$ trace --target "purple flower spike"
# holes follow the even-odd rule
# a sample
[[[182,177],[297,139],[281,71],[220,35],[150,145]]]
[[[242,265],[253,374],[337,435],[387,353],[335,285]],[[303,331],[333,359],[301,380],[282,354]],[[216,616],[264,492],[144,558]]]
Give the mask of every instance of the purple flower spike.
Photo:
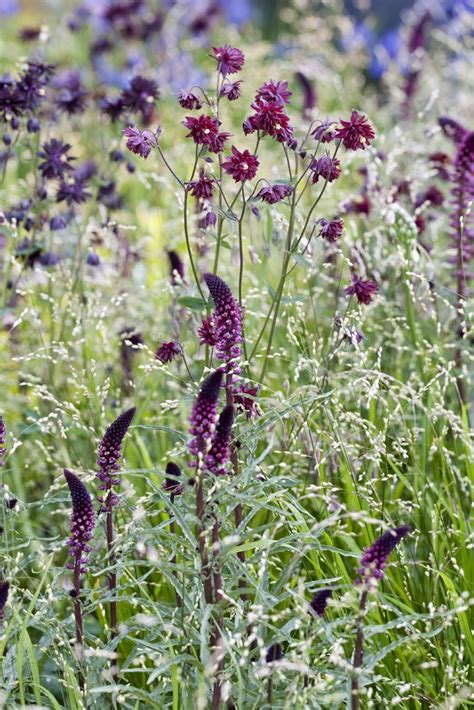
[[[173,462],[169,462],[166,467],[166,477],[163,486],[163,491],[170,493],[172,497],[174,496],[183,494],[184,489],[183,485],[179,480],[182,474],[181,470],[178,465],[174,464]]]
[[[320,617],[323,616],[326,609],[328,600],[332,595],[332,589],[320,589],[316,594],[309,605],[310,609],[310,613],[313,613]]]
[[[69,555],[74,558],[74,562],[69,562],[67,567],[74,568],[79,565],[79,571],[82,573],[87,571],[88,554],[91,549],[88,543],[91,540],[95,524],[95,516],[91,497],[85,486],[77,476],[70,470],[64,468],[64,473],[70,492],[72,501],[71,534],[68,541],[69,551]]]
[[[441,117],[438,122],[444,134],[449,138],[456,144],[458,145],[463,142],[466,136],[469,132],[463,125],[453,119],[446,117]]]
[[[4,618],[4,609],[6,605],[8,599],[9,589],[10,586],[8,581],[0,581],[0,620]]]
[[[0,467],[4,466],[4,458],[6,447],[6,427],[4,423],[3,419],[0,415]]]
[[[221,412],[212,441],[211,448],[206,460],[206,466],[209,471],[215,475],[224,475],[226,472],[226,465],[229,459],[230,451],[230,443],[232,427],[234,416],[234,409],[232,405],[228,405]]]
[[[240,307],[226,283],[216,275],[208,273],[203,276],[208,287],[215,305],[214,321],[215,329],[216,348],[215,353],[217,357],[227,362],[239,357],[241,353],[241,349],[240,344],[243,338],[242,333],[242,313]]]
[[[217,419],[217,412],[218,400],[224,374],[220,368],[209,375],[202,385],[193,407],[190,418],[190,433],[193,438],[190,443],[189,447],[191,452],[194,456],[202,455],[206,453],[211,443]]]
[[[360,578],[355,583],[370,582],[376,582],[384,577],[384,569],[390,554],[402,539],[406,535],[412,530],[411,526],[406,525],[393,529],[389,530],[380,537],[369,547],[365,550],[361,560],[361,565],[358,571]]]
[[[474,228],[471,204],[474,199],[474,132],[466,134],[464,139],[457,147],[452,178],[453,184],[451,191],[451,213],[450,217],[451,237],[456,254],[448,258],[455,266],[454,274],[457,280],[457,292],[460,297],[467,297],[467,286],[472,276],[472,272],[467,268],[474,257]]]
[[[98,471],[97,476],[102,483],[99,489],[110,491],[113,485],[118,485],[119,481],[116,474],[120,467],[121,449],[122,442],[127,432],[136,411],[134,406],[120,415],[108,428],[99,445],[98,452]],[[110,507],[117,503],[117,497],[113,494],[108,495]]]

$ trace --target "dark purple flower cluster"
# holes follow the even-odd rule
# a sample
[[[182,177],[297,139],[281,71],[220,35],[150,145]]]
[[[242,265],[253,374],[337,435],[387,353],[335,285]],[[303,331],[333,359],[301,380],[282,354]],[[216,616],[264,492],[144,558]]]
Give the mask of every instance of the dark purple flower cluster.
[[[200,325],[198,329],[198,334],[200,338],[200,343],[206,345],[213,347],[217,344],[217,340],[216,336],[214,319],[212,315],[203,318]]]
[[[107,496],[100,499],[108,509],[117,503],[117,498],[111,491],[112,486],[119,484],[119,479],[115,476],[120,467],[121,449],[122,443],[136,412],[136,408],[132,407],[120,415],[109,427],[103,437],[99,445],[98,452],[98,470],[97,477],[101,482],[100,489],[108,492]]]
[[[155,356],[157,360],[165,364],[174,360],[177,356],[181,354],[182,350],[178,342],[170,341],[161,343],[156,350]]]
[[[54,78],[52,85],[56,92],[54,99],[55,106],[62,112],[71,115],[83,112],[85,108],[87,99],[87,92],[82,83],[81,77],[79,73],[75,71],[64,71]]]
[[[193,110],[199,110],[202,106],[202,102],[200,98],[196,94],[191,91],[181,91],[178,100],[181,107],[186,109]]]
[[[320,177],[329,182],[335,181],[341,174],[340,162],[337,158],[333,158],[327,154],[313,160],[310,166],[312,173],[312,183],[315,184],[318,182]]]
[[[232,47],[226,44],[221,47],[213,47],[212,49],[214,57],[217,61],[217,70],[224,78],[231,74],[236,73],[242,69],[245,59],[244,55],[240,49]]]
[[[243,339],[242,330],[242,312],[230,289],[224,281],[214,274],[206,273],[204,279],[208,287],[215,306],[215,310],[213,315],[215,339],[216,340],[215,353],[218,358],[229,362],[241,356],[241,344]]]
[[[259,162],[257,156],[253,155],[246,149],[240,152],[235,146],[231,146],[231,155],[227,157],[225,161],[222,162],[222,167],[227,173],[231,175],[235,182],[242,182],[254,178],[258,170]]]
[[[29,121],[33,118],[32,114],[38,109],[45,96],[44,87],[50,82],[54,67],[40,62],[29,61],[24,71],[15,79],[9,74],[1,75],[0,80],[0,121],[7,122],[14,117],[18,119],[27,116]]]
[[[257,399],[259,391],[259,386],[248,383],[240,383],[234,392],[234,403],[244,411],[248,419],[254,417],[260,416],[261,412],[257,402]]]
[[[227,82],[222,85],[219,92],[219,97],[226,97],[229,101],[233,101],[237,100],[240,96],[241,91],[240,88],[241,81],[236,81],[234,82]]]
[[[336,129],[334,136],[336,140],[341,140],[345,148],[350,150],[365,149],[375,137],[375,133],[372,127],[364,115],[353,109],[349,121],[340,120],[340,127]]]
[[[277,184],[265,186],[258,192],[257,197],[261,200],[269,204],[273,204],[277,203],[281,201],[291,194],[294,191],[291,185],[278,183]]]
[[[203,169],[201,169],[196,180],[186,183],[186,189],[190,191],[193,196],[199,199],[211,199],[214,189],[215,182],[214,178],[208,177]]]
[[[373,281],[369,280],[365,280],[353,273],[352,278],[352,283],[345,289],[345,293],[350,296],[355,295],[360,304],[368,305],[373,299],[378,290],[378,285]]]
[[[88,543],[92,537],[95,524],[95,516],[91,497],[85,486],[82,482],[72,471],[64,468],[64,475],[68,484],[72,501],[71,532],[68,542],[69,550],[69,555],[74,559],[66,565],[73,570],[78,565],[80,573],[87,572],[88,554],[91,549]]]
[[[277,82],[271,81],[266,83],[258,89],[254,102],[250,105],[255,112],[245,120],[243,126],[244,131],[247,135],[257,130],[264,135],[268,135],[274,138],[281,143],[290,143],[293,139],[293,129],[290,124],[290,120],[285,111],[285,106],[289,101],[291,94],[287,89],[288,83],[281,81]]]
[[[0,620],[4,619],[4,612],[6,604],[8,600],[9,590],[10,586],[8,581],[2,580],[0,583]]]
[[[309,607],[311,613],[315,614],[320,617],[323,616],[326,609],[329,598],[332,596],[333,590],[328,588],[322,589],[317,592],[310,603]]]
[[[68,154],[72,146],[57,139],[53,138],[48,142],[43,143],[42,148],[38,153],[38,157],[43,161],[38,165],[44,179],[48,179],[63,178],[66,173],[73,170],[73,166],[70,163],[76,159]]]
[[[358,571],[360,578],[356,583],[373,583],[383,578],[384,574],[384,570],[389,556],[405,535],[412,531],[410,525],[405,525],[387,531],[380,537],[368,548],[364,551]]]
[[[222,384],[224,374],[221,369],[217,369],[207,377],[201,386],[199,393],[194,403],[190,418],[190,434],[192,437],[189,448],[194,457],[199,457],[203,460],[211,445],[212,439],[216,424],[219,394]]]
[[[228,405],[221,412],[212,440],[211,446],[205,461],[206,469],[215,475],[224,475],[226,472],[226,465],[229,459],[230,449],[231,434],[234,416],[234,409],[232,405]]]
[[[220,123],[217,119],[202,113],[197,117],[188,116],[182,123],[189,131],[186,137],[190,137],[198,145],[206,146],[210,152],[218,153],[223,151],[230,134],[226,132],[219,132]]]
[[[157,134],[149,129],[140,130],[132,126],[128,126],[122,131],[127,140],[126,144],[128,149],[132,152],[146,159],[154,146],[155,148],[157,144]]]
[[[334,138],[335,134],[334,126],[335,122],[327,119],[318,124],[311,134],[316,140],[322,143],[327,143],[331,142]]]
[[[336,218],[336,219],[329,221],[323,218],[320,222],[320,230],[319,235],[328,242],[333,243],[337,241],[341,237],[344,227],[344,221],[340,218]]]

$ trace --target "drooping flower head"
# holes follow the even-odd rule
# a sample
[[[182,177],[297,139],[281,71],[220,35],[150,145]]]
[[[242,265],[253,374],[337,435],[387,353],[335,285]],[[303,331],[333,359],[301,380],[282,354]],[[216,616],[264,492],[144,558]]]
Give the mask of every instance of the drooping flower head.
[[[156,359],[164,364],[170,362],[182,353],[181,347],[178,342],[171,341],[169,342],[163,342],[157,347],[155,355]]]
[[[231,149],[232,154],[226,158],[226,160],[222,162],[222,167],[226,172],[232,176],[235,182],[242,182],[251,179],[256,175],[259,164],[259,161],[256,155],[251,154],[247,149],[240,151],[233,145]]]
[[[190,433],[192,437],[189,448],[193,455],[204,457],[210,447],[217,419],[217,415],[218,401],[224,373],[221,369],[217,369],[206,378],[201,386],[199,393],[194,403],[190,418]]]
[[[234,409],[232,405],[228,405],[222,410],[213,436],[210,450],[206,460],[206,466],[207,470],[215,475],[224,475],[226,472],[226,465],[229,459],[231,434],[234,415]]]
[[[0,467],[4,466],[4,458],[6,447],[6,427],[2,417],[0,415]]]
[[[340,163],[339,159],[327,155],[323,155],[318,159],[313,160],[310,166],[313,174],[312,179],[313,184],[317,183],[320,177],[329,182],[333,182],[340,176],[341,172]]]
[[[182,473],[180,467],[176,464],[172,462],[168,462],[166,469],[166,476],[163,485],[163,491],[170,493],[172,497],[182,494],[184,490],[184,486],[180,480]]]
[[[355,295],[360,304],[368,305],[373,299],[378,290],[378,286],[373,280],[364,280],[355,274],[352,274],[352,283],[345,289],[345,293],[350,296]]]
[[[331,142],[334,138],[335,133],[333,127],[335,121],[326,120],[321,122],[312,132],[311,134],[317,141],[321,141],[323,143],[327,143]]]
[[[8,598],[10,585],[8,581],[2,580],[0,583],[0,620],[4,619],[4,611]]]
[[[332,589],[320,589],[315,595],[309,605],[310,609],[310,613],[313,613],[320,617],[323,616],[326,609],[328,600],[332,595],[333,592]]]
[[[212,314],[203,318],[200,325],[198,329],[198,334],[200,338],[200,343],[206,345],[213,347],[217,344],[215,329],[215,325]]]
[[[356,583],[365,583],[375,582],[383,578],[384,574],[384,570],[389,556],[404,536],[411,532],[411,526],[405,525],[387,531],[381,536],[369,547],[364,551],[358,571],[360,577]]]
[[[139,155],[140,157],[147,158],[153,147],[157,146],[156,134],[149,129],[140,130],[132,126],[128,126],[122,131],[127,140],[126,144],[128,149],[135,154]]]
[[[74,559],[68,563],[67,567],[74,568],[77,564],[81,573],[87,571],[88,554],[91,549],[88,543],[91,540],[95,524],[95,516],[91,497],[86,487],[78,477],[70,470],[64,468],[64,473],[70,492],[72,503],[72,513],[71,518],[70,537],[68,541],[69,555]]]
[[[265,202],[269,204],[274,204],[281,201],[291,194],[293,190],[292,186],[285,184],[275,184],[273,185],[269,185],[264,187],[258,192],[256,197]]]
[[[240,87],[241,81],[236,81],[234,82],[228,82],[223,84],[220,89],[219,96],[226,97],[229,101],[233,101],[237,100],[240,96],[241,91]]]
[[[241,353],[241,343],[243,339],[242,330],[242,313],[239,305],[226,283],[219,277],[213,274],[207,273],[204,278],[209,290],[215,306],[214,318],[216,346],[215,347],[215,353],[218,358],[228,362],[239,357]]]
[[[202,102],[200,98],[196,94],[191,91],[182,90],[179,95],[179,103],[182,108],[190,109],[191,110],[196,109],[200,109],[202,106]]]
[[[100,489],[108,491],[115,485],[118,485],[119,481],[116,474],[120,467],[121,449],[122,443],[136,412],[136,408],[132,407],[123,413],[109,426],[102,439],[99,445],[98,452],[98,471],[97,476],[101,482]],[[118,502],[116,496],[111,493],[109,497],[109,504],[112,506]]]
[[[213,178],[207,176],[202,168],[197,179],[186,183],[186,188],[194,197],[204,199],[210,199],[213,193],[215,181]]]
[[[225,77],[236,72],[240,71],[244,64],[245,57],[242,51],[227,44],[225,44],[221,47],[213,47],[212,49],[214,57],[217,61],[217,71]]]
[[[340,218],[336,218],[336,219],[329,221],[323,218],[320,223],[320,230],[319,235],[327,241],[331,243],[335,242],[339,239],[342,234],[344,227],[344,221]]]
[[[335,139],[341,139],[345,147],[350,150],[365,149],[375,137],[375,132],[365,116],[353,109],[349,121],[340,120],[341,127],[335,131]]]

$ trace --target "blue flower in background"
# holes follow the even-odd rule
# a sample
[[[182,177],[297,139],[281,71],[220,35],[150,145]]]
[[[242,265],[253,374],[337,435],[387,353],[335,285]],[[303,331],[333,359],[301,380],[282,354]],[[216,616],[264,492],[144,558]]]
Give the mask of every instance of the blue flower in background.
[[[387,70],[391,62],[397,59],[401,49],[400,33],[398,29],[393,29],[383,34],[370,48],[370,58],[368,66],[368,70],[371,76],[375,79],[380,79]]]
[[[244,24],[252,19],[254,12],[252,0],[220,0],[220,4],[226,16],[227,20],[231,23],[238,25]]]
[[[0,0],[0,15],[12,15],[16,14],[19,10],[19,0]]]

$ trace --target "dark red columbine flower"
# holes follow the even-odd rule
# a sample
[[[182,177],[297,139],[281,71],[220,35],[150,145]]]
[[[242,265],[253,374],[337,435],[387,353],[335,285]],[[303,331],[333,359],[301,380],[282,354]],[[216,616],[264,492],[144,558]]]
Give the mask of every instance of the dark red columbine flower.
[[[215,324],[212,315],[210,315],[203,318],[200,325],[198,329],[198,334],[200,338],[200,343],[214,347],[217,342],[215,330]]]
[[[352,274],[352,283],[345,289],[345,293],[350,296],[355,295],[359,303],[362,304],[368,305],[373,299],[378,290],[378,285],[374,282],[370,280],[364,280],[355,274]]]
[[[371,210],[372,206],[369,199],[367,194],[364,194],[357,196],[352,200],[345,204],[344,211],[348,213],[362,214],[369,215]]]
[[[265,135],[269,135],[278,141],[284,143],[291,141],[293,137],[293,129],[290,125],[289,118],[284,110],[284,106],[279,100],[274,100],[268,101],[263,99],[259,99],[251,105],[255,112],[244,123],[243,129],[246,134],[250,133],[255,130],[259,130]]]
[[[202,114],[197,117],[187,116],[182,123],[189,131],[186,137],[191,137],[196,144],[211,146],[216,139],[219,133],[219,121],[213,117],[203,114]]]
[[[182,351],[180,345],[173,341],[168,342],[163,342],[157,347],[155,355],[156,359],[164,364],[172,361],[176,356],[180,355]]]
[[[166,476],[163,485],[163,491],[170,493],[172,497],[178,495],[182,495],[184,491],[184,487],[180,480],[182,474],[181,470],[179,466],[172,462],[168,462],[166,469]]]
[[[266,657],[266,663],[269,663],[279,661],[283,659],[283,651],[282,647],[280,643],[271,644],[267,650]]]
[[[121,96],[122,102],[124,107],[132,112],[141,114],[144,121],[148,122],[152,116],[154,104],[159,95],[158,85],[154,80],[139,76],[135,76],[131,81],[129,87],[122,92]]]
[[[129,126],[123,130],[123,134],[127,139],[126,145],[130,151],[146,159],[154,146],[156,148],[157,142],[155,133],[148,129],[142,130]]]
[[[233,134],[226,132],[218,132],[216,136],[210,141],[208,148],[210,152],[219,153],[223,151],[225,147],[225,145],[229,138]]]
[[[221,88],[219,94],[222,97],[226,97],[229,101],[233,101],[239,98],[241,93],[240,88],[241,81],[232,82],[224,83]]]
[[[240,151],[234,146],[231,147],[232,154],[226,158],[226,160],[222,162],[222,168],[233,177],[234,181],[238,182],[242,182],[246,180],[251,179],[256,175],[259,164],[258,158],[247,150]]]
[[[326,120],[321,122],[312,132],[311,134],[317,141],[321,141],[323,143],[327,143],[331,142],[334,138],[335,132],[333,128],[334,124],[334,121],[330,121],[326,119]]]
[[[0,620],[4,619],[4,611],[6,604],[8,600],[9,590],[10,586],[8,581],[2,580],[0,583]]]
[[[198,96],[191,91],[181,91],[178,100],[181,107],[189,110],[198,109],[202,108],[202,102]]]
[[[417,195],[415,202],[415,208],[419,207],[425,203],[431,204],[435,206],[441,206],[444,201],[444,195],[434,184],[425,191]]]
[[[232,293],[230,289],[224,281],[214,274],[206,273],[204,278],[212,297],[215,307],[215,311],[213,315],[215,330],[216,349],[215,351],[216,357],[228,362],[241,356],[241,343],[243,338],[242,331],[242,313],[239,305]]]
[[[217,69],[224,77],[230,74],[240,71],[244,64],[245,57],[240,49],[232,47],[226,44],[221,47],[213,47],[212,49],[214,57],[217,61]]]
[[[206,466],[207,470],[217,476],[226,474],[226,465],[229,459],[231,434],[234,415],[234,409],[232,405],[228,405],[222,410],[213,436],[211,446],[206,461]]]
[[[199,393],[194,403],[190,418],[190,434],[192,438],[189,445],[189,449],[194,456],[200,454],[204,456],[207,452],[212,442],[212,436],[216,426],[218,401],[224,374],[222,369],[217,369],[207,377],[201,386]]]
[[[171,283],[174,287],[178,282],[177,275],[181,281],[184,281],[185,274],[184,265],[180,257],[175,250],[168,250],[167,252],[170,265],[170,273]]]
[[[6,449],[6,427],[4,423],[3,419],[0,415],[0,469],[4,464],[4,457]]]
[[[51,141],[43,143],[41,149],[38,153],[38,157],[43,160],[38,167],[45,179],[62,178],[66,172],[72,170],[70,163],[74,158],[68,155],[71,145],[54,138]]]
[[[135,414],[136,408],[132,407],[120,415],[107,429],[99,445],[98,452],[98,470],[97,477],[101,482],[100,489],[108,492],[108,497],[99,499],[109,507],[116,505],[118,501],[117,496],[111,492],[112,486],[119,484],[119,480],[116,475],[120,467],[120,460],[122,453],[121,448],[123,440],[129,428]]]
[[[292,92],[288,90],[288,81],[278,81],[270,80],[262,85],[256,92],[255,100],[257,101],[262,99],[269,102],[275,101],[283,105],[290,103],[290,97],[292,96]]]
[[[310,609],[310,613],[316,614],[317,616],[322,617],[326,609],[328,600],[332,595],[333,591],[330,589],[320,589],[315,595],[309,605]]]
[[[360,149],[364,150],[366,146],[370,145],[371,141],[375,138],[375,133],[372,127],[364,115],[360,114],[356,110],[352,110],[351,116],[349,121],[340,120],[341,127],[335,131],[335,139],[341,139],[343,144],[347,149],[354,150]]]
[[[248,383],[244,383],[239,386],[234,394],[234,402],[236,406],[240,407],[245,411],[247,419],[254,417],[260,416],[261,412],[257,402],[257,399],[259,391],[259,386]]]
[[[95,524],[95,515],[91,497],[85,486],[79,478],[70,470],[64,468],[64,473],[70,492],[72,502],[71,531],[70,537],[68,541],[69,555],[74,559],[67,564],[68,568],[74,569],[78,564],[80,573],[87,572],[88,554],[91,550],[89,543],[92,537]]]
[[[292,186],[285,184],[275,184],[273,185],[265,186],[258,192],[256,197],[265,202],[269,204],[274,204],[283,200],[283,199],[291,194],[293,190]]]
[[[329,221],[325,219],[321,219],[320,224],[320,229],[319,236],[332,243],[337,241],[342,234],[344,227],[344,221],[340,218],[336,218],[336,219]]]
[[[328,155],[324,155],[317,159],[313,160],[310,167],[313,173],[312,180],[313,184],[317,183],[320,177],[329,182],[335,181],[341,174],[340,162],[337,158],[333,158]]]
[[[384,570],[389,556],[405,535],[411,532],[412,528],[408,525],[404,525],[387,531],[365,550],[361,560],[361,565],[357,572],[361,577],[355,581],[359,584],[362,583],[372,584],[383,578],[384,574]]]
[[[206,175],[203,169],[201,169],[197,180],[186,183],[186,188],[195,198],[210,199],[212,196],[215,182],[214,178],[211,178]]]

